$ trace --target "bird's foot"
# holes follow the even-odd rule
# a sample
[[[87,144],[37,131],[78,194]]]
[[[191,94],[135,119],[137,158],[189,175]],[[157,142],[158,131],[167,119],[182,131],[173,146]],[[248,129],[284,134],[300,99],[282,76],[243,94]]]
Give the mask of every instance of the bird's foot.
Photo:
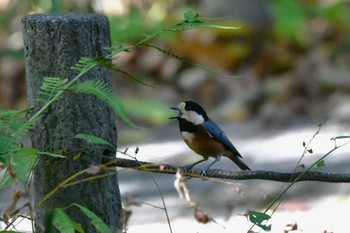
[[[206,180],[210,179],[207,177],[207,173],[208,167],[205,167],[201,169],[201,174],[200,172],[202,180]]]
[[[182,171],[185,173],[192,173],[192,172],[194,165],[189,165],[181,167]],[[202,180],[208,180],[207,175],[207,173],[206,173],[208,169],[209,168],[206,167],[202,168],[200,173]],[[188,180],[192,178],[192,176],[189,176],[187,175],[185,176]]]
[[[207,167],[202,168],[200,173],[202,180],[208,180],[207,175],[207,170],[210,168],[206,166]],[[193,169],[194,166],[192,165],[189,165],[181,167],[182,171],[185,173],[191,173]],[[191,176],[186,176],[186,179],[190,179],[193,177]]]
[[[220,161],[221,157],[220,155],[219,155],[215,157],[215,160],[208,165],[202,168],[201,173],[201,174],[203,180],[208,180],[209,178],[207,176],[207,172],[213,165],[219,161]]]
[[[194,165],[188,165],[181,167],[181,168],[184,173],[191,173],[192,169],[193,169]],[[186,175],[187,176],[185,176],[187,180],[188,178],[188,180],[192,178],[191,176]]]
[[[184,172],[188,172],[192,171],[192,170],[194,166],[195,165],[185,165],[187,166],[183,166],[182,169]]]

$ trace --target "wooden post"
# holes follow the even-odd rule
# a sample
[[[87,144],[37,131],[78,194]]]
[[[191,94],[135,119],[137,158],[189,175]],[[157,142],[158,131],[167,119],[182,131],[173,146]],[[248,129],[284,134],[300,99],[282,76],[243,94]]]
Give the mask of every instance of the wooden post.
[[[31,133],[32,146],[41,150],[67,155],[66,159],[51,158],[47,156],[41,156],[34,172],[35,206],[35,224],[36,232],[58,232],[51,224],[52,212],[55,208],[71,207],[64,209],[73,220],[82,225],[84,232],[96,232],[96,230],[78,208],[69,206],[74,203],[84,206],[93,212],[110,226],[112,232],[118,232],[122,227],[121,219],[122,215],[121,201],[116,172],[112,175],[102,179],[97,179],[87,182],[81,183],[62,189],[41,205],[36,203],[59,184],[70,176],[92,165],[102,164],[102,156],[115,156],[115,151],[111,148],[88,143],[80,139],[74,139],[76,134],[82,133],[101,137],[116,147],[117,139],[117,130],[115,126],[115,115],[112,109],[92,95],[66,93],[64,97],[52,105],[43,115],[33,129]],[[70,13],[66,14],[36,14],[23,17],[23,27],[25,53],[28,102],[29,107],[34,107],[35,113],[42,104],[37,101],[39,90],[45,76],[72,78],[78,72],[70,69],[71,66],[76,64],[80,57],[93,57],[104,56],[109,53],[103,47],[110,47],[110,36],[108,18],[95,14],[81,14]],[[100,67],[96,67],[84,76],[82,80],[102,80],[111,85],[111,75],[109,71]]]

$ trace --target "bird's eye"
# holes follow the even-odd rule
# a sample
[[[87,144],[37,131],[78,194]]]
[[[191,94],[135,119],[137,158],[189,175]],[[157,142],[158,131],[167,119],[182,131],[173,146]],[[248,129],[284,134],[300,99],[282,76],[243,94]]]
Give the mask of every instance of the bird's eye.
[[[185,110],[189,111],[194,110],[193,107],[186,105],[185,108]]]

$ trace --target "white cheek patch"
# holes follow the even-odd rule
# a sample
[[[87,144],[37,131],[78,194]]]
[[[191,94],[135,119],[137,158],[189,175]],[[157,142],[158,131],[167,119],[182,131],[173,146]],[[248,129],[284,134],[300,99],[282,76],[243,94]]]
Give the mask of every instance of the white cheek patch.
[[[185,105],[187,105],[183,102],[182,101],[179,105],[178,103],[178,109],[182,112],[186,111],[185,110]]]
[[[186,118],[186,119],[196,125],[202,124],[204,121],[204,120],[203,116],[193,111],[188,111],[184,114]]]
[[[191,133],[183,131],[182,133],[181,131],[181,134],[184,140],[190,142],[191,143],[193,139],[194,135]]]
[[[194,111],[188,110],[185,109],[186,105],[184,102],[181,102],[178,106],[179,112],[182,118],[196,125],[202,124],[204,121],[204,120],[203,116]]]

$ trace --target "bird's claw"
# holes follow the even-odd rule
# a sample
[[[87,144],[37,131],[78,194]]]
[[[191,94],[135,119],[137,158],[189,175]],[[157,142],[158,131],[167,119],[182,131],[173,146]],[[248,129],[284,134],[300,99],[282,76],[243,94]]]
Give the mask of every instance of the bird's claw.
[[[181,168],[184,173],[188,173],[192,171],[193,167],[193,165],[189,165],[185,166],[181,167]],[[184,176],[187,178],[185,179],[189,179],[188,180],[192,178],[191,176],[186,176],[188,175]]]
[[[208,168],[207,167],[203,167],[205,168],[202,168],[200,173],[202,180],[208,180],[209,178],[207,176],[207,172]],[[193,169],[194,166],[192,165],[189,165],[181,167],[182,171],[185,173],[190,173]],[[187,176],[186,174],[186,179],[190,179],[193,177],[191,176]]]
[[[189,172],[193,169],[193,165],[186,165],[188,166],[183,166],[182,169],[184,172]]]
[[[209,178],[207,176],[207,170],[209,169],[205,168],[202,168],[201,173],[200,172],[202,180],[208,180]]]

